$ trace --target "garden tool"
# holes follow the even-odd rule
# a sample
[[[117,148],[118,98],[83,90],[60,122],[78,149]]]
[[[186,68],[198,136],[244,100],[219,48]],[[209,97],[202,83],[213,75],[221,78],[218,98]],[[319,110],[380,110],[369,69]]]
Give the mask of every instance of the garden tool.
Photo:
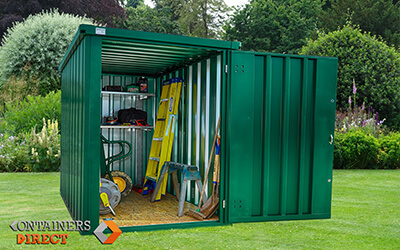
[[[100,150],[101,158],[101,164],[100,169],[101,177],[104,178],[109,179],[117,184],[119,189],[121,192],[122,197],[128,196],[132,190],[133,184],[131,177],[127,174],[121,171],[111,171],[111,163],[115,162],[131,155],[132,151],[132,145],[128,141],[122,140],[111,141],[107,139],[102,135],[100,135],[101,141],[101,146]],[[113,144],[117,144],[120,146],[121,150],[119,153],[108,157],[107,159],[105,156],[104,145],[108,145],[112,146]],[[125,144],[129,148],[127,153],[126,150]]]
[[[121,193],[116,183],[104,178],[100,178],[100,206],[99,210],[100,214],[106,214],[110,212],[115,216],[114,208],[118,205],[121,199]]]
[[[219,190],[220,168],[220,139],[219,135],[215,144],[215,152],[216,150],[214,163],[213,182],[213,189],[211,197],[207,200],[201,208],[196,211],[192,210],[190,210],[185,214],[187,215],[195,218],[201,220],[209,218],[216,212],[219,206],[219,193],[218,188]]]
[[[203,189],[202,190],[200,199],[198,205],[198,210],[200,209],[202,200],[205,193],[205,189],[207,181],[208,181],[208,177],[209,171],[211,166],[212,158],[214,151],[219,130],[221,120],[220,116],[219,118],[215,134],[213,142],[213,147],[212,147],[209,159],[208,166],[206,173],[205,178],[203,185]]]
[[[100,197],[105,207],[109,208],[113,215],[116,216],[115,212],[114,211],[110,205],[107,194],[106,193],[102,193],[101,192]]]
[[[219,203],[219,194],[218,190],[219,186],[220,166],[220,137],[218,137],[216,144],[216,151],[214,163],[213,184],[213,189],[212,194],[210,198],[200,209],[200,213],[206,216],[206,218],[210,218],[216,211],[218,209]]]

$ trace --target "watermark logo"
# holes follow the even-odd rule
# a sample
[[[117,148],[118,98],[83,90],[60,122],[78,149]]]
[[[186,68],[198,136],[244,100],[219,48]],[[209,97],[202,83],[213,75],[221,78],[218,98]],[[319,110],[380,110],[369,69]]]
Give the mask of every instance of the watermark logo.
[[[122,232],[119,228],[114,222],[114,221],[109,220],[111,221],[103,221],[93,232],[93,233],[99,240],[102,244],[112,244],[119,236]],[[106,229],[109,228],[112,232],[112,234],[108,237],[102,232]]]
[[[67,244],[68,234],[59,232],[66,231],[89,231],[91,227],[90,226],[90,221],[15,221],[9,226],[13,231],[24,232],[17,235],[17,244],[54,244]],[[54,233],[34,233],[34,231],[49,232],[56,232]]]
[[[90,221],[82,221],[76,220],[78,221],[14,221],[9,227],[15,232],[19,232],[17,235],[17,244],[50,244],[54,245],[59,243],[64,245],[67,244],[68,234],[63,232],[74,231],[91,231]],[[116,222],[109,220],[111,221],[104,221],[92,232],[99,240],[103,244],[112,244],[119,236],[122,232],[115,223]],[[108,227],[113,233],[108,237],[103,233]],[[34,231],[40,231],[38,233]]]

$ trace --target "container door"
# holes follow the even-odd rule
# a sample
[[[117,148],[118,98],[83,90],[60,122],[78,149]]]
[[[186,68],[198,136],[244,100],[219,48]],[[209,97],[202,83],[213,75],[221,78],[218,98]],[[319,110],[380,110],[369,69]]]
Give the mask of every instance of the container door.
[[[227,220],[232,222],[325,218],[330,218],[331,204],[333,146],[336,98],[337,58],[308,57],[236,51],[231,53],[228,73],[227,132],[228,137],[226,169],[227,177]]]

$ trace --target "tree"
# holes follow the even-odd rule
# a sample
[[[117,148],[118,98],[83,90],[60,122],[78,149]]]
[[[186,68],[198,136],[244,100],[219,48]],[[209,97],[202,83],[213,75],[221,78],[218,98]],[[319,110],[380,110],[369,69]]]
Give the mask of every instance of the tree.
[[[223,0],[193,0],[186,2],[185,7],[180,10],[180,17],[179,22],[186,33],[192,36],[208,38],[217,38],[219,35],[219,29],[222,25],[224,18],[223,14],[227,11],[227,6]]]
[[[31,14],[36,14],[43,10],[47,10],[53,8],[60,8],[60,1],[54,0],[55,1],[47,0],[13,0],[15,1],[0,0],[0,40],[9,27],[11,27],[14,22],[20,22]]]
[[[125,6],[125,8],[130,7],[137,8],[139,5],[144,4],[144,0],[127,0]]]
[[[126,18],[116,23],[122,28],[134,30],[145,31],[149,32],[162,33],[182,35],[183,33],[177,21],[171,21],[169,15],[170,13],[165,11],[165,8],[159,11],[150,7],[146,5],[142,4],[136,8],[130,7],[126,8]]]
[[[400,117],[400,56],[393,47],[387,46],[384,42],[368,33],[363,33],[358,27],[354,28],[348,24],[339,30],[326,34],[321,34],[319,38],[315,41],[310,41],[307,45],[302,48],[301,54],[322,56],[337,57],[339,61],[338,70],[337,103],[337,108],[345,110],[349,107],[349,97],[353,92],[353,80],[356,85],[357,100],[351,100],[361,108],[363,101],[367,106],[371,106],[378,111],[381,119],[386,118],[388,126],[399,127]]]
[[[169,14],[171,21],[178,21],[181,16],[180,13],[180,11],[183,7],[185,3],[185,1],[183,0],[151,0],[154,2],[155,6],[154,8],[158,11],[161,12],[169,13]]]
[[[106,25],[110,27],[116,27],[114,21],[124,17],[124,10],[121,5],[119,0],[95,0],[97,1],[89,0],[62,0],[62,2],[60,10],[61,12],[73,14],[81,16],[86,16],[93,19],[102,24]]]
[[[322,8],[322,2],[313,0],[284,0],[280,1],[276,0],[253,0],[242,8],[236,9],[225,27],[226,33],[225,39],[241,41],[243,50],[247,50],[266,51],[284,53],[297,53],[302,46],[306,44],[306,40],[315,30],[317,21],[317,17]]]
[[[155,7],[158,11],[163,10],[170,13],[171,20],[179,23],[184,32],[190,36],[209,38],[218,38],[221,32],[220,28],[224,19],[224,14],[229,9],[223,0],[186,0],[188,1],[180,0],[153,0],[155,3]]]
[[[346,24],[346,22],[351,20],[352,23],[359,26],[362,30],[369,32],[374,35],[380,36],[391,45],[400,46],[400,26],[398,25],[400,22],[400,9],[397,1],[381,0],[330,0],[330,8],[328,8],[321,13],[319,18],[321,22],[321,27],[323,27],[326,32],[333,31]]]
[[[16,0],[12,1],[4,0],[0,0],[0,40],[9,27],[11,27],[14,22],[21,22],[30,15],[33,15],[39,13],[44,10],[58,9],[62,12],[93,18],[99,22],[111,27],[115,27],[114,20],[123,17],[124,11],[118,0],[98,0],[94,1],[90,0]]]
[[[93,20],[68,14],[61,14],[55,10],[53,11],[44,11],[36,15],[27,17],[24,22],[17,23],[11,28],[9,28],[3,39],[3,44],[0,50],[0,81],[7,85],[12,83],[17,79],[27,82],[28,85],[37,85],[39,89],[39,94],[45,95],[49,91],[55,90],[60,88],[60,74],[58,71],[58,66],[62,59],[77,30],[79,25],[83,23],[88,24],[93,24]],[[4,85],[0,88],[8,89]]]

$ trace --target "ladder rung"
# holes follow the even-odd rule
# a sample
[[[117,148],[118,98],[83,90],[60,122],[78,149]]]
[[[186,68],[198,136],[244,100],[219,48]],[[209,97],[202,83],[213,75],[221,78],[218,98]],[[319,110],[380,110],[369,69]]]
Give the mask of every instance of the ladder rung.
[[[181,95],[180,91],[182,83],[182,78],[173,78],[163,82],[164,86],[163,85],[161,95],[158,99],[159,103],[157,115],[155,118],[155,132],[153,136],[151,146],[146,173],[145,180],[148,182],[152,181],[157,186],[152,196],[151,201],[160,200],[161,196],[166,193],[166,188],[167,178],[165,178],[167,168],[162,169],[164,161],[169,160],[172,148],[172,143],[164,142],[164,138],[169,141],[173,141],[173,137],[169,138],[170,131],[175,131],[176,122],[177,116],[176,111],[179,104],[180,96]],[[175,107],[173,112],[169,111],[169,107]],[[167,135],[164,134],[168,131]],[[167,86],[164,84],[170,84]],[[160,174],[159,171],[161,167]]]
[[[156,182],[157,178],[156,176],[146,176],[145,178],[151,181]]]

